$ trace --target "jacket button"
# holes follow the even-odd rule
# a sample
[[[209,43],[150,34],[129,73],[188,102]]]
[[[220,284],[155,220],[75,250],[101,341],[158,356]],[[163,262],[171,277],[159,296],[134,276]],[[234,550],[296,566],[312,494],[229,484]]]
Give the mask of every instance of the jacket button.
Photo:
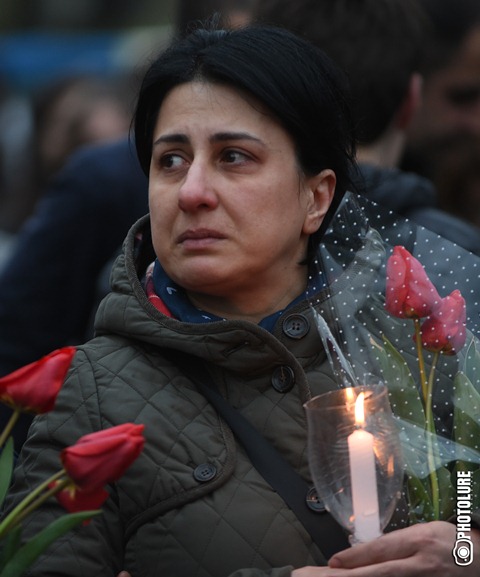
[[[306,497],[306,503],[309,508],[315,512],[322,513],[326,511],[325,505],[324,505],[323,501],[319,498],[315,487],[311,487],[308,491]]]
[[[193,474],[195,480],[199,482],[208,482],[216,476],[217,470],[214,464],[208,463],[204,463],[199,465],[194,469]]]
[[[286,393],[292,389],[294,385],[295,381],[295,375],[291,367],[284,365],[277,367],[274,371],[271,379],[272,385],[277,392],[282,393]]]
[[[282,329],[285,335],[293,339],[301,339],[308,333],[310,326],[308,319],[304,316],[299,314],[293,314],[286,317],[283,322]]]

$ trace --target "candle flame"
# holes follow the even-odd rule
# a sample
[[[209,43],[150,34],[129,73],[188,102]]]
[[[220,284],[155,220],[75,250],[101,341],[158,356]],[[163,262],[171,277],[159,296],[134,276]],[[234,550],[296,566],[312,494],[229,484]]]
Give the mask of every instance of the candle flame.
[[[362,391],[358,396],[355,402],[355,424],[358,426],[365,426],[364,403],[364,397],[365,395]]]
[[[354,394],[353,387],[348,387],[346,388],[345,389],[345,395],[347,403],[351,404],[354,400],[355,395]]]

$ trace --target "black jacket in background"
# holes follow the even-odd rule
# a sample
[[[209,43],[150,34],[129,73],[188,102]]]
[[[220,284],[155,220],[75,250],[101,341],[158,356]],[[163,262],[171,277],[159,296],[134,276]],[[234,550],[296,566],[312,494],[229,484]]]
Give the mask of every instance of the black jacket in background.
[[[148,212],[147,180],[138,163],[133,143],[126,139],[105,145],[90,146],[74,154],[65,168],[59,173],[41,199],[34,214],[19,233],[12,252],[0,274],[0,375],[6,374],[62,346],[80,344],[90,337],[92,314],[98,299],[98,283],[102,273],[118,252],[129,229],[136,220]],[[26,432],[25,427],[31,420],[28,416],[15,427],[15,437],[20,440]],[[0,404],[0,431],[11,411]]]
[[[368,199],[393,210],[396,214],[405,217],[422,226],[453,242],[475,254],[480,255],[480,229],[469,223],[438,208],[436,192],[432,183],[427,179],[414,173],[403,171],[395,168],[391,169],[381,168],[371,165],[361,164],[360,169],[363,180],[358,182],[359,189]]]

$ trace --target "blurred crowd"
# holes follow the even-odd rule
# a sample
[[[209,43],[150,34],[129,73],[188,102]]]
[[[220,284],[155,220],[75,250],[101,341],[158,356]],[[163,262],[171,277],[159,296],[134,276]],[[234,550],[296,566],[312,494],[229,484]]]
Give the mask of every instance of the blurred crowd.
[[[16,235],[26,218],[32,214],[37,200],[46,189],[51,179],[63,166],[71,154],[81,146],[119,138],[127,134],[132,111],[126,88],[118,78],[105,79],[94,75],[80,74],[59,79],[43,87],[26,102],[7,92],[4,96],[0,124],[1,156],[2,162],[1,182],[0,227],[5,234]]]
[[[130,225],[147,210],[146,181],[138,166],[128,139],[139,68],[147,63],[148,44],[135,67],[110,75],[86,70],[72,74],[65,73],[25,93],[0,80],[0,373],[5,373],[48,352],[54,347],[77,342],[91,335],[91,317],[103,290],[107,290],[109,265]],[[476,0],[414,0],[417,36],[405,96],[395,103],[395,114],[382,118],[382,100],[377,104],[377,126],[370,133],[363,101],[368,101],[381,85],[388,100],[388,77],[397,75],[398,69],[382,69],[382,36],[392,36],[395,23],[392,15],[392,32],[384,27],[370,53],[362,53],[361,27],[342,24],[338,30],[328,21],[338,17],[334,10],[344,10],[349,0],[334,2],[326,0],[211,0],[200,2],[178,0],[170,25],[160,34],[155,48],[160,49],[171,34],[183,34],[198,21],[218,14],[225,26],[239,26],[255,20],[292,28],[321,47],[344,68],[350,78],[359,117],[359,162],[365,169],[366,194],[376,178],[384,186],[382,200],[393,207],[403,192],[391,174],[415,175],[415,186],[410,190],[416,208],[403,214],[448,237],[474,253],[480,254],[480,2]],[[69,317],[61,308],[81,310],[82,322],[69,320],[71,331],[58,328]],[[131,195],[120,218],[113,207],[123,189]],[[413,39],[399,35],[397,42],[400,52],[413,47]],[[76,219],[91,241],[74,234]],[[51,235],[48,257],[43,256],[40,245]],[[29,334],[36,336],[22,354],[17,341],[29,341]],[[106,237],[110,241],[101,258],[97,249]],[[56,304],[54,312],[47,307],[48,294]],[[122,2],[132,16],[135,3]],[[104,216],[100,233],[95,231],[100,214]],[[46,257],[57,275],[41,262]],[[370,14],[369,30],[375,30],[374,18]],[[71,249],[76,241],[79,251]],[[90,169],[92,182],[86,178]],[[37,313],[43,306],[43,316]]]

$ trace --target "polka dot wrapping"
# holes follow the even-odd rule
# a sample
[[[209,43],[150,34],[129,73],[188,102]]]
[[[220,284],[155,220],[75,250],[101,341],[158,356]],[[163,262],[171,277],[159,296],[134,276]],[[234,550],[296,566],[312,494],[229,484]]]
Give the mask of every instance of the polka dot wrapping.
[[[319,247],[311,271],[311,279],[325,278],[328,289],[312,290],[311,303],[316,324],[339,387],[384,382],[389,390],[391,407],[398,423],[408,481],[406,489],[412,522],[449,517],[455,510],[455,475],[459,468],[472,470],[476,504],[480,507],[480,287],[480,258],[430,231],[358,195],[347,193]],[[418,345],[424,360],[424,371],[427,379],[433,369],[433,387],[423,391],[418,360]],[[438,510],[434,511],[426,502],[431,496],[432,478],[436,475]],[[416,315],[424,315],[418,322],[421,345],[415,340]],[[425,423],[431,407],[431,423]],[[394,262],[398,252],[402,258]]]

